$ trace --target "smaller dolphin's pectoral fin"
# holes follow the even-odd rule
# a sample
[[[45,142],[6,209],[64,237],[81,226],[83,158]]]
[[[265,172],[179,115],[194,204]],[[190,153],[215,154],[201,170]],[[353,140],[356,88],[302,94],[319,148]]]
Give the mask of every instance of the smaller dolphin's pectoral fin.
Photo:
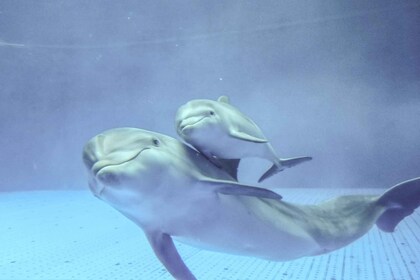
[[[270,169],[265,172],[260,178],[257,182],[261,182],[266,179],[284,170],[284,168],[289,168],[299,164],[307,161],[312,160],[312,157],[307,156],[303,157],[299,157],[286,159],[279,159],[280,165],[276,164],[273,164]]]
[[[171,238],[168,234],[160,232],[145,232],[149,242],[153,249],[155,254],[168,271],[175,279],[182,280],[196,280],[195,276],[191,272],[185,264],[181,258]]]
[[[398,224],[400,222],[407,216],[413,213],[415,209],[420,206],[420,178],[415,178],[398,184],[387,191],[381,196],[379,198],[377,202],[378,204],[387,208],[383,214],[377,219],[376,224],[380,229],[386,232],[393,232]]]
[[[258,181],[259,183],[276,174],[284,170],[284,168],[279,167],[275,164],[273,164],[259,179]]]
[[[235,130],[231,130],[229,134],[231,137],[236,138],[240,140],[257,143],[266,143],[269,141],[266,139],[255,136],[242,132]]]
[[[249,196],[261,198],[266,198],[270,199],[281,200],[282,196],[270,190],[262,188],[250,186],[245,185],[233,182],[226,181],[208,180],[202,180],[202,182],[207,182],[212,184],[212,185],[216,184],[217,186],[215,192],[226,195]]]

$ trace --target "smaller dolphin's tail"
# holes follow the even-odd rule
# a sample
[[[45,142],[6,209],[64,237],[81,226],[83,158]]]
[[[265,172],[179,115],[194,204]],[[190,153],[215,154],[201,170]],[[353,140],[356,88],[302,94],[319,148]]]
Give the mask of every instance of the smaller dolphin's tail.
[[[379,198],[377,202],[378,204],[387,208],[383,214],[377,219],[376,224],[378,228],[386,232],[393,232],[395,228],[398,224],[401,221],[407,216],[413,213],[416,208],[420,206],[420,177],[419,177],[398,184],[391,188],[387,191],[381,196]]]
[[[312,160],[312,157],[306,156],[304,157],[300,157],[284,159],[279,159],[279,163],[274,163],[269,170],[268,170],[262,175],[258,181],[259,182],[261,182],[266,179],[274,175],[279,172],[283,171],[285,168],[289,168],[299,164],[307,161]]]

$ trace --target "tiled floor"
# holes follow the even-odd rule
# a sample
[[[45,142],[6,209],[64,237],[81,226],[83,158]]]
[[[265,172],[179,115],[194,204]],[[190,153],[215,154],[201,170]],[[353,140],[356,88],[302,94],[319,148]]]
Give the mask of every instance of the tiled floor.
[[[109,206],[95,198],[87,191],[31,192],[0,193],[0,280],[19,279],[43,280],[54,279],[96,279],[148,279],[172,279],[155,257],[141,230]],[[199,279],[233,279],[248,280],[259,279],[263,280],[284,279],[353,279],[420,279],[420,210],[404,220],[393,234],[384,233],[375,228],[361,239],[343,249],[327,255],[300,259],[295,261],[281,263],[205,251],[177,243],[181,255],[189,267]],[[279,191],[287,201],[310,203],[342,194],[359,193],[376,193],[380,190],[364,189],[353,190],[309,189],[281,189]]]

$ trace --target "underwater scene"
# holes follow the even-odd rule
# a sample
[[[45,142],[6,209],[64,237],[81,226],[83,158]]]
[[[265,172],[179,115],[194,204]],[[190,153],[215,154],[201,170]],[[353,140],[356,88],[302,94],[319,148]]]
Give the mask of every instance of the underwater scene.
[[[147,1],[52,0],[29,1],[2,0],[0,4],[0,227],[0,280],[66,280],[70,279],[199,280],[342,280],[352,279],[418,280],[420,275],[420,3],[416,1]]]

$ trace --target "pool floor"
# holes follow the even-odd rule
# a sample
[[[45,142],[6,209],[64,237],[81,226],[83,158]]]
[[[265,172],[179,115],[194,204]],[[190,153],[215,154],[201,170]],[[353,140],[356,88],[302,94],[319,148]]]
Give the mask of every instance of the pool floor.
[[[70,279],[125,279],[163,280],[173,279],[156,259],[141,229],[109,206],[95,198],[87,191],[36,191],[30,192],[0,193],[0,280],[25,279],[59,280]],[[338,251],[322,256],[304,258],[288,262],[275,262],[246,257],[211,252],[176,243],[181,255],[190,269],[198,279],[244,280],[305,279],[335,280],[344,279],[420,279],[420,211],[417,211],[403,221],[392,234],[381,232],[375,227],[366,235],[354,243]],[[343,194],[370,194],[382,192],[376,189],[279,189],[285,200],[303,203],[312,203]]]

